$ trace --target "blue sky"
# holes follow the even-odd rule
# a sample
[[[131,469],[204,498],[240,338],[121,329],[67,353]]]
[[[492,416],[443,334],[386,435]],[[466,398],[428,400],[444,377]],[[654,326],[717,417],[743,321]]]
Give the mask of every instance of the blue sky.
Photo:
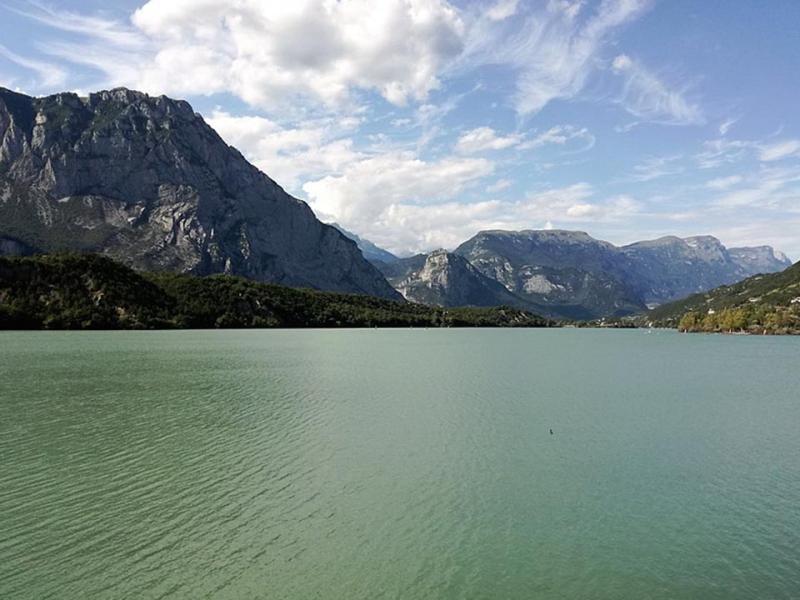
[[[715,234],[729,246],[769,243],[796,259],[800,257],[800,121],[796,103],[800,89],[800,4],[795,0],[518,0],[481,1],[411,0],[190,0],[36,2],[0,0],[0,85],[37,95],[72,89],[80,94],[119,85],[187,99],[219,133],[291,193],[309,202],[320,218],[339,223],[397,253],[455,246],[481,229],[563,228],[583,230],[618,244],[665,235]]]

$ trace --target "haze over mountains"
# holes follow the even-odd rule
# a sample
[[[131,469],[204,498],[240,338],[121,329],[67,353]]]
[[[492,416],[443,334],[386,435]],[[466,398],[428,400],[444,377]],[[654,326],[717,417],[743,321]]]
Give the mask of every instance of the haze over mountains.
[[[401,259],[348,231],[321,223],[305,203],[291,196],[225,143],[186,102],[120,89],[101,92],[82,98],[68,92],[37,99],[0,88],[0,254],[27,254],[68,250],[103,253],[137,269],[197,274],[227,273],[284,285],[364,294],[444,306],[516,306],[551,316],[584,319],[631,314],[655,305],[743,279],[756,273],[779,271],[790,265],[789,259],[767,246],[727,249],[714,237],[664,238],[618,247],[577,231],[483,231],[454,249]]]

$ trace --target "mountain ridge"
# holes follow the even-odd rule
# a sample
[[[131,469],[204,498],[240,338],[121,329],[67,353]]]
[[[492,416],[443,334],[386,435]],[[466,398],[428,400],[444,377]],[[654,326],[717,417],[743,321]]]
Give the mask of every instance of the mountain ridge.
[[[527,229],[519,231],[493,230],[482,231],[457,247],[451,254],[462,255],[483,277],[501,283],[517,304],[556,317],[589,320],[606,317],[620,317],[646,311],[648,307],[727,283],[738,281],[760,270],[777,271],[790,264],[786,257],[767,246],[727,249],[717,238],[708,235],[685,238],[670,236],[619,246],[594,238],[584,231]],[[427,258],[443,251],[429,254],[402,259],[390,266],[378,266],[396,289],[413,301],[431,301],[439,305],[455,305],[464,295],[454,290],[451,294],[446,284],[438,285],[433,296],[423,280],[435,278],[429,273],[423,278],[422,270]],[[490,306],[499,302],[497,294],[471,296],[477,305]],[[445,282],[444,273],[438,275]]]
[[[200,274],[226,273],[288,285],[396,298],[400,297],[373,266],[364,259],[354,242],[334,228],[319,222],[307,204],[291,196],[224,141],[186,102],[121,88],[93,93],[83,98],[67,92],[35,99],[0,87],[0,246],[7,254],[69,250],[101,252],[136,268]]]

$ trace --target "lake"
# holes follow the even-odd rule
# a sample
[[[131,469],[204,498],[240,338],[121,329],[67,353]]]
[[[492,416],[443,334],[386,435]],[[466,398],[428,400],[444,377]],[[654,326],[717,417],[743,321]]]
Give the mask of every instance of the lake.
[[[686,335],[656,330],[285,330],[137,332],[0,332],[0,598],[431,599],[772,599],[800,597],[800,338]]]

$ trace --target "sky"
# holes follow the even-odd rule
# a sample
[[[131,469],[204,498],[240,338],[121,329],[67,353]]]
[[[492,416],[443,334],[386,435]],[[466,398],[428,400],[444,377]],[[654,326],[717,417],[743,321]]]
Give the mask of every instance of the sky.
[[[795,0],[405,0],[73,0],[58,2],[0,0],[0,85],[37,96],[67,90],[81,94],[121,86],[186,99],[220,135],[290,193],[308,202],[320,219],[340,225],[400,255],[456,246],[482,229],[575,229],[618,244],[668,235],[716,235],[728,246],[769,244],[800,259],[800,3]]]

